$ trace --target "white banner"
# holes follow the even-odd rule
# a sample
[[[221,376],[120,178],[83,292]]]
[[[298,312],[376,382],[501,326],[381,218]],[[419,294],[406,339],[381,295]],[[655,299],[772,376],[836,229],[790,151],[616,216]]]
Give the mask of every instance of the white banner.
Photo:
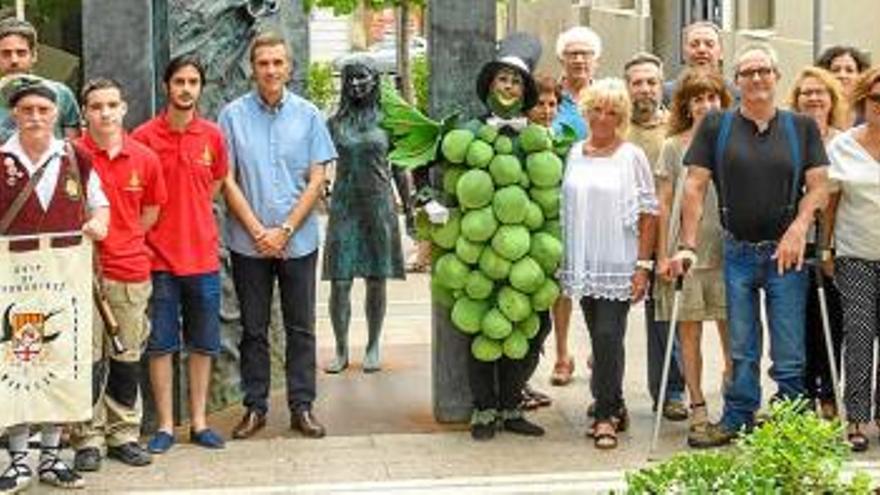
[[[21,252],[9,251],[9,238],[0,238],[0,327],[0,428],[23,423],[62,423],[88,420],[91,416],[92,323],[93,313],[92,284],[92,242],[85,240],[76,246],[52,248],[48,236],[41,236],[39,249]]]

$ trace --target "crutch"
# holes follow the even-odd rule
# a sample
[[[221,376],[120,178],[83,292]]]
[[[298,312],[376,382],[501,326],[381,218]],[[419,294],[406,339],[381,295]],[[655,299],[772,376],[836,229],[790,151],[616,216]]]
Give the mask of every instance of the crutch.
[[[843,404],[831,333],[824,282],[825,278],[822,269],[822,263],[826,258],[830,252],[827,246],[824,245],[823,229],[824,225],[822,219],[818,218],[816,223],[817,227],[816,232],[816,243],[818,254],[814,266],[814,274],[816,282],[825,344],[829,366],[835,402],[838,416],[843,418]]]
[[[678,316],[680,299],[682,292],[684,272],[676,277],[674,291],[672,313],[669,322],[668,332],[658,400],[656,410],[652,437],[650,449],[650,453],[654,453],[657,444],[667,389],[667,384],[671,362],[674,340],[676,337],[676,327]],[[685,266],[685,274],[687,270],[687,266]]]

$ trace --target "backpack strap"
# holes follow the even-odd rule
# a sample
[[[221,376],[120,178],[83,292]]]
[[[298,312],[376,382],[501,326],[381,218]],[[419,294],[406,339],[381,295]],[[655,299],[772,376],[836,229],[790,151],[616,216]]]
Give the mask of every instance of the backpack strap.
[[[790,154],[793,161],[793,175],[788,205],[787,208],[792,213],[797,207],[797,199],[800,188],[800,173],[803,165],[800,145],[794,123],[794,119],[792,113],[788,111],[780,110],[780,120],[784,130],[790,150]]]
[[[727,215],[728,211],[726,197],[727,199],[726,189],[727,185],[723,178],[724,174],[723,165],[723,155],[729,140],[735,110],[727,110],[722,113],[720,126],[715,145],[714,154],[714,171],[716,183],[719,185],[719,208],[721,215],[722,225],[726,228],[728,224],[727,219]]]

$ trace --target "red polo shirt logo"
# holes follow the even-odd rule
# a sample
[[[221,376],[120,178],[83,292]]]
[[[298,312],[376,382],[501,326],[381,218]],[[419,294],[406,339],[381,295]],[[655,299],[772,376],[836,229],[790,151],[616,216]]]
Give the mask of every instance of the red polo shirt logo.
[[[209,167],[213,165],[215,159],[214,154],[210,148],[209,144],[205,144],[203,151],[201,155],[201,161],[202,165]]]

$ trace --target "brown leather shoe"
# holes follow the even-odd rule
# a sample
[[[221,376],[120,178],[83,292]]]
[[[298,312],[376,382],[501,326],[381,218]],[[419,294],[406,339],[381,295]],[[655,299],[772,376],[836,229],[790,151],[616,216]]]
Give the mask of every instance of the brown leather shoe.
[[[324,426],[319,423],[311,411],[305,411],[292,413],[291,424],[291,429],[299,431],[305,436],[311,438],[321,438],[325,436],[326,432]]]
[[[232,432],[232,439],[245,439],[249,438],[264,427],[266,423],[266,419],[265,414],[261,414],[256,411],[247,411]]]

